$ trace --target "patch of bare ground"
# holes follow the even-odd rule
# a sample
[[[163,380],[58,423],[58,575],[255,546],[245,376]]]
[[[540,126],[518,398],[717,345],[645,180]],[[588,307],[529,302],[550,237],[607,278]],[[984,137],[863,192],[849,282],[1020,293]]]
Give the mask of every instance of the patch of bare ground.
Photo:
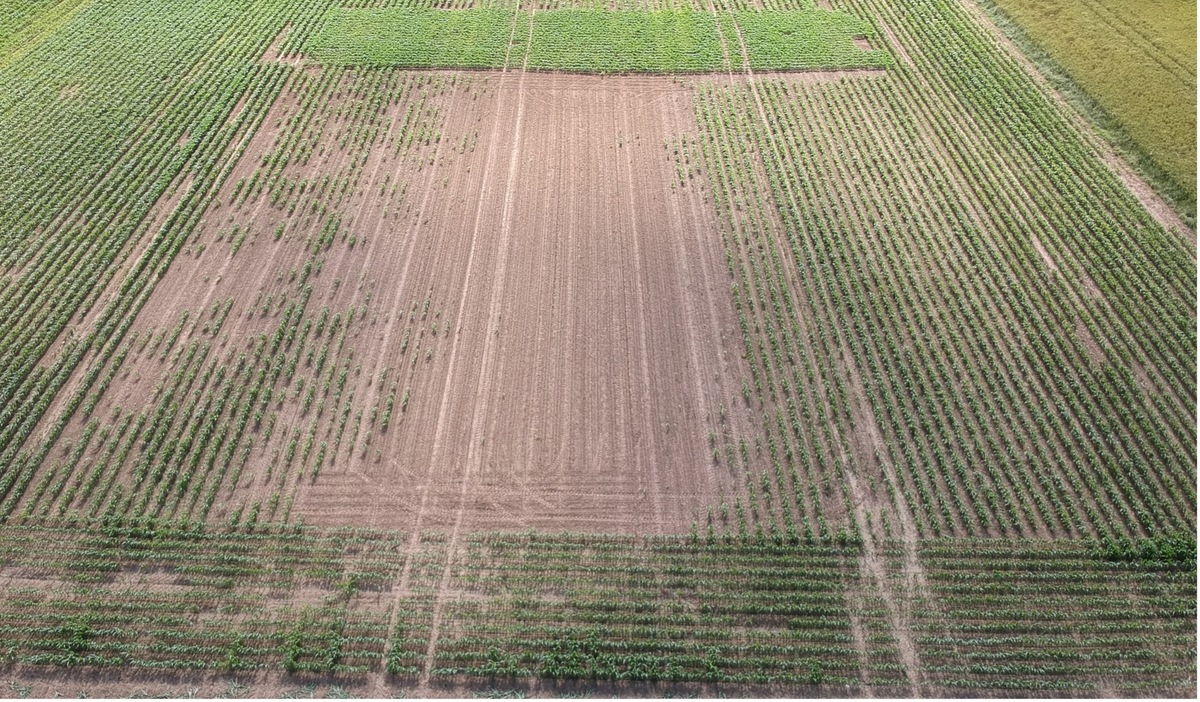
[[[1075,326],[1076,334],[1080,340],[1089,358],[1095,363],[1099,364],[1105,362],[1105,355],[1101,347],[1082,320],[1077,319]]]
[[[882,19],[877,17],[876,20],[879,26],[887,37],[889,47],[896,52],[898,58],[910,67],[914,65],[911,58],[904,47],[890,27]]]
[[[224,126],[228,126],[233,123],[239,118],[247,103],[249,98],[249,93],[247,90],[241,97],[230,112],[225,121]]]
[[[986,28],[1006,50],[1008,54],[1022,64],[1043,90],[1060,108],[1061,113],[1067,116],[1108,167],[1161,226],[1185,238],[1195,248],[1197,241],[1195,231],[1188,227],[1179,215],[1122,156],[1116,153],[1111,145],[1097,134],[1093,125],[1068,102],[1046,79],[1040,70],[982,10],[976,3],[970,0],[964,0],[962,4],[980,25]]]
[[[1197,241],[1196,232],[1187,225],[1178,214],[1126,160],[1119,155],[1105,142],[1098,140],[1097,148],[1103,161],[1109,166],[1121,181],[1161,226],[1185,238],[1195,248]]]
[[[1138,384],[1144,392],[1151,393],[1155,392],[1155,386],[1146,372],[1144,367],[1139,363],[1133,362],[1130,366],[1132,372]]]
[[[297,56],[290,58],[283,57],[280,52],[280,47],[285,40],[292,29],[292,25],[290,23],[282,27],[280,31],[259,60],[263,63],[274,63],[296,67],[304,67],[306,62],[303,56]]]
[[[693,262],[707,257],[709,271],[719,271],[719,255],[692,211],[673,202],[670,165],[660,149],[664,138],[684,130],[690,95],[668,79],[605,79],[529,74],[500,88],[480,114],[494,114],[501,127],[490,134],[480,128],[476,152],[452,165],[449,185],[436,177],[429,187],[440,190],[421,224],[433,266],[411,254],[393,268],[409,269],[413,294],[432,289],[452,316],[450,336],[428,387],[417,390],[397,432],[381,439],[379,467],[350,465],[305,492],[296,509],[308,522],[339,522],[360,504],[364,481],[372,484],[370,513],[374,526],[446,526],[463,499],[466,527],[476,529],[566,528],[593,531],[681,531],[721,488],[705,469],[704,411],[720,403],[708,371],[720,365],[722,327],[715,327],[702,291],[715,286]],[[463,469],[477,462],[469,490],[462,491]],[[520,99],[525,105],[519,133],[513,128]]]
[[[1103,294],[1092,278],[1086,273],[1081,271],[1079,275],[1083,295],[1089,299],[1096,300],[1100,300],[1104,298]]]
[[[852,37],[852,41],[860,50],[869,51],[873,49],[873,47],[869,39],[865,36]]]
[[[1031,234],[1031,241],[1033,246],[1051,273],[1057,273],[1058,268],[1053,259],[1043,246],[1038,238],[1035,234]]]
[[[889,615],[892,625],[891,632],[896,639],[900,657],[914,697],[922,694],[923,676],[916,643],[912,633],[912,605],[920,597],[928,598],[928,587],[918,553],[919,531],[904,499],[890,499],[886,485],[897,486],[901,484],[891,463],[876,418],[867,398],[861,378],[853,362],[847,361],[850,396],[855,428],[850,443],[856,459],[853,463],[861,473],[851,470],[845,472],[863,544],[862,570],[874,583]],[[889,538],[884,529],[885,520],[894,536],[898,538],[904,550],[900,588],[894,585],[889,566],[877,545]]]
[[[662,144],[694,127],[688,86],[667,78],[609,78],[527,73],[517,82],[474,72],[358,73],[303,73],[279,98],[195,233],[150,297],[130,332],[132,351],[92,415],[107,422],[117,411],[151,418],[171,392],[180,411],[166,436],[187,440],[185,409],[215,406],[220,367],[231,380],[241,356],[251,358],[285,320],[289,306],[307,299],[292,349],[291,376],[282,376],[238,447],[208,518],[221,519],[256,504],[307,523],[437,531],[460,522],[465,530],[523,529],[682,534],[719,495],[738,491],[734,477],[713,467],[706,437],[715,409],[733,397],[744,370],[719,238],[710,235],[715,214],[695,189],[673,187],[677,172]],[[378,116],[351,116],[349,105],[377,91],[391,96]],[[296,109],[306,89],[327,96],[327,107],[315,116]],[[184,502],[168,501],[161,516],[200,516]],[[241,387],[236,383],[219,421],[232,425]],[[138,450],[122,466],[118,483],[131,484]],[[98,441],[82,455],[87,466],[103,452]],[[71,427],[60,454],[83,429]]]

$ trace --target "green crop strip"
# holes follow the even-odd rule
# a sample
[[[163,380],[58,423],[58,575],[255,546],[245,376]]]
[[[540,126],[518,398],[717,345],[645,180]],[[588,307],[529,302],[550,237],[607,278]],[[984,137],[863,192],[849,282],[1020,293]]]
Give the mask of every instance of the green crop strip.
[[[92,0],[13,0],[0,9],[0,67],[6,66],[59,30],[77,14],[90,4]]]
[[[462,11],[443,11],[407,8],[392,8],[384,10],[334,10],[329,25],[310,42],[309,50],[324,63],[339,65],[380,65],[485,68],[502,67],[512,30],[513,13],[505,10],[477,9]]]
[[[655,12],[634,11],[617,13],[600,10],[569,10],[534,14],[533,36],[529,52],[529,66],[533,68],[592,73],[609,72],[649,72],[658,73],[715,71],[722,67],[723,56],[716,23],[712,15],[680,10]]]
[[[779,11],[735,12],[735,19],[747,48],[751,68],[755,70],[786,70],[816,67],[857,68],[874,68],[888,65],[890,58],[886,51],[881,49],[864,50],[854,44],[853,38],[869,36],[873,33],[870,23],[847,14],[821,11],[803,12]]]
[[[307,44],[306,51],[323,64],[343,66],[354,65],[447,68],[497,68],[525,64],[531,69],[586,73],[697,73],[744,69],[738,38],[745,42],[751,68],[758,70],[791,70],[886,67],[892,60],[885,50],[862,50],[852,39],[874,35],[870,23],[844,13],[819,10],[713,13],[677,9],[656,11],[559,10],[533,13],[490,9],[448,10],[393,8],[389,9],[333,9],[324,25]],[[727,46],[733,65],[727,67],[722,42]]]

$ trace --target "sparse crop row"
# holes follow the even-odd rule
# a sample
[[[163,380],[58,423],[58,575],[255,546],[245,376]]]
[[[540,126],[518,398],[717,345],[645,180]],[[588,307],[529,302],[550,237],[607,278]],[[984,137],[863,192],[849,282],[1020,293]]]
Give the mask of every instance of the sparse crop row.
[[[0,539],[11,574],[38,572],[46,585],[13,587],[0,599],[5,661],[36,665],[81,665],[335,673],[351,681],[371,671],[385,671],[401,682],[422,674],[511,682],[532,676],[560,679],[866,685],[903,690],[906,682],[881,599],[858,577],[858,549],[837,547],[711,546],[678,537],[649,539],[579,535],[488,535],[470,539],[451,580],[433,660],[425,660],[446,540],[367,531],[288,528],[183,529],[146,520],[113,520],[98,529],[42,526],[7,527]],[[1086,542],[1014,542],[959,539],[924,542],[919,551],[930,597],[909,593],[923,674],[933,689],[1058,689],[1083,692],[1104,678],[1121,690],[1175,690],[1194,683],[1195,584],[1188,573],[1104,561]],[[899,543],[881,549],[889,572],[900,574],[905,556]],[[301,587],[321,595],[309,605],[287,605],[286,594]],[[406,571],[407,589],[397,590],[401,570]]]
[[[310,302],[313,282],[322,275],[323,255],[333,243],[353,247],[356,241],[340,218],[347,197],[356,191],[366,155],[378,141],[395,140],[397,153],[407,159],[425,159],[424,148],[410,138],[416,133],[426,146],[436,138],[440,114],[427,98],[447,90],[440,79],[434,84],[421,77],[399,83],[391,72],[337,73],[313,79],[302,73],[279,70],[278,80],[309,109],[290,116],[276,143],[249,177],[230,184],[217,196],[233,207],[228,220],[235,223],[246,201],[290,214],[300,202],[307,216],[293,218],[273,239],[304,238],[305,258],[278,279],[279,287],[246,302],[222,301],[205,310],[187,311],[167,330],[144,329],[108,366],[85,406],[92,420],[68,428],[59,444],[66,460],[30,462],[5,508],[27,518],[52,515],[94,519],[108,515],[204,522],[214,518],[250,524],[289,519],[294,491],[301,481],[315,480],[323,467],[369,456],[375,433],[386,433],[406,412],[418,357],[431,358],[441,320],[430,323],[429,299],[409,310],[402,352],[414,359],[390,385],[358,382],[364,371],[346,342],[351,328],[369,314],[364,303],[337,312]],[[161,365],[163,374],[145,407],[121,407],[102,397],[125,359],[139,368]],[[236,259],[238,244],[228,249],[214,245],[228,238],[247,248],[256,248],[258,231],[235,224],[229,231],[198,225],[184,251],[200,261]],[[264,329],[215,356],[209,353],[231,315],[241,324],[261,318]],[[385,112],[394,102],[413,105],[402,123],[385,122]],[[267,465],[265,474],[243,482],[243,471],[252,458]],[[376,396],[374,407],[354,402],[359,388]],[[128,370],[117,378],[118,384],[136,382]],[[49,456],[56,437],[47,437],[43,451]],[[212,212],[219,215],[225,205],[218,199]],[[92,365],[98,376],[106,358]]]
[[[0,244],[12,272],[0,290],[0,306],[27,311],[9,316],[0,345],[5,349],[4,424],[0,447],[6,469],[1,485],[7,514],[117,348],[126,329],[226,173],[231,150],[250,136],[281,84],[285,70],[257,62],[277,25],[270,11],[243,17],[241,26],[204,2],[188,8],[196,17],[184,19],[143,3],[81,13],[36,51],[51,51],[46,61],[32,55],[4,68],[6,121],[41,128],[37,133],[8,132],[14,140],[1,178],[10,183],[0,207],[8,237]],[[89,366],[82,383],[27,456],[17,453],[76,367],[86,359]],[[94,318],[82,318],[84,333],[63,333],[73,315],[87,313],[108,285],[113,292]],[[151,217],[151,210],[173,181],[180,198],[173,210]],[[197,83],[162,80],[162,76],[188,72],[209,76]],[[227,34],[230,41],[217,44],[207,37]],[[20,117],[30,111],[53,119]],[[74,41],[87,50],[71,50]]]
[[[1066,121],[1014,72],[980,73],[972,80],[996,80],[993,106],[1038,110],[1039,128],[1020,131],[990,114],[936,109],[934,100],[960,101],[965,92],[930,93],[923,75],[902,66],[899,81],[871,78],[805,85],[770,81],[743,88],[703,88],[696,102],[706,174],[724,223],[734,298],[751,367],[744,398],[763,414],[762,433],[752,443],[710,435],[718,460],[724,443],[731,463],[761,456],[763,468],[747,472],[750,513],[793,456],[807,453],[788,446],[783,417],[800,409],[797,437],[826,447],[818,476],[840,482],[848,496],[846,469],[866,480],[869,493],[904,501],[923,533],[1092,536],[1139,535],[1194,528],[1195,493],[1186,467],[1194,463],[1194,432],[1179,409],[1189,397],[1133,376],[1154,367],[1174,378],[1195,335],[1144,321],[1134,327],[1115,307],[1091,303],[1096,295],[1135,296],[1143,309],[1161,306],[1164,323],[1174,318],[1194,284],[1174,274],[1193,269],[1164,238],[1130,254],[1130,261],[1147,260],[1143,284],[1093,294],[1087,284],[1073,285],[1049,266],[1077,266],[1081,255],[1055,244],[1049,265],[1037,248],[1061,240],[1060,206],[1013,192],[1057,193],[1069,185],[1071,197],[1110,211],[1116,226],[1167,237],[1128,195],[1115,201],[1114,179],[1094,155],[1060,146],[1056,152],[1021,145],[1034,134],[1066,128]],[[927,154],[961,150],[958,168]],[[1079,179],[1052,187],[1048,173],[1077,173]],[[972,30],[957,27],[952,40],[979,40]],[[1026,152],[1038,154],[1029,161],[999,156]]]
[[[1195,684],[1195,572],[1168,572],[1155,567],[1121,566],[1097,559],[1081,542],[1050,542],[1017,546],[1009,542],[981,541],[965,549],[962,540],[927,543],[921,553],[934,598],[916,615],[925,673],[947,687],[963,689],[1041,689],[1098,690],[1098,681],[1109,681],[1116,693],[1140,690],[1167,690],[1181,684]]]

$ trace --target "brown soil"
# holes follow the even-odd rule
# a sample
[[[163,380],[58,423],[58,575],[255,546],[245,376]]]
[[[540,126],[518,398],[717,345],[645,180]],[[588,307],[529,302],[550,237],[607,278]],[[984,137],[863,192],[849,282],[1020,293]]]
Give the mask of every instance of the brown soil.
[[[467,525],[476,528],[567,528],[595,531],[674,531],[682,529],[720,488],[705,470],[705,412],[719,403],[719,386],[712,378],[736,347],[710,311],[725,282],[704,277],[722,269],[703,214],[672,202],[671,169],[660,145],[687,127],[690,96],[669,80],[580,78],[526,74],[523,87],[503,86],[495,96],[496,128],[487,140],[481,132],[473,177],[439,198],[445,203],[478,203],[461,222],[432,222],[425,237],[445,241],[438,253],[451,259],[412,283],[413,296],[428,288],[439,292],[456,325],[428,390],[417,393],[396,434],[383,439],[383,466],[353,465],[306,491],[296,508],[309,522],[339,523],[360,507],[364,482],[378,486],[370,490],[374,527],[443,526],[463,500]],[[422,506],[415,509],[412,488],[419,485]]]
[[[1197,243],[1196,234],[1164,199],[1156,193],[1146,180],[1135,171],[1133,167],[1105,143],[1098,149],[1101,157],[1136,198],[1162,227],[1181,236],[1193,246]]]
[[[1104,362],[1105,356],[1101,347],[1085,324],[1080,320],[1076,320],[1076,333],[1084,347],[1087,354],[1092,361],[1098,364]]]
[[[287,24],[280,31],[260,59],[262,63],[275,63],[297,67],[303,67],[306,63],[303,57],[286,58],[280,55],[279,49],[283,41],[285,41],[292,28],[292,24]]]
[[[1088,298],[1094,300],[1098,300],[1103,298],[1103,294],[1089,275],[1080,272],[1080,281],[1082,288],[1083,295]]]
[[[427,144],[397,153],[409,99],[388,106],[379,138],[360,153],[337,142],[340,116],[332,117],[310,160],[283,169],[289,181],[352,172],[356,175],[339,207],[343,233],[316,258],[310,243],[323,219],[272,201],[268,189],[242,203],[234,197],[235,184],[251,179],[297,112],[298,95],[282,94],[194,236],[156,288],[129,334],[139,341],[92,416],[153,410],[152,387],[173,374],[183,345],[209,339],[208,360],[231,364],[255,334],[270,334],[278,323],[289,274],[317,259],[306,317],[357,309],[339,359],[331,342],[329,363],[350,370],[345,392],[322,410],[301,410],[299,383],[276,389],[270,438],[257,435],[235,491],[223,490],[210,519],[297,485],[291,517],[308,523],[404,529],[521,529],[681,534],[720,495],[738,490],[731,475],[713,468],[707,436],[718,407],[736,398],[744,369],[712,205],[676,183],[676,170],[663,144],[695,129],[688,86],[664,77],[601,78],[530,73],[480,74],[424,72],[424,91],[435,106]],[[312,426],[330,446],[318,476],[280,477],[279,458],[287,442]],[[363,418],[336,450],[332,427],[344,400]],[[218,335],[204,336],[212,307],[231,299],[234,305]],[[165,358],[157,342],[190,313],[184,332]],[[389,392],[395,405],[387,431],[369,413],[381,414]],[[295,376],[317,384],[312,362],[301,362]],[[349,71],[334,88],[334,98],[352,92]],[[77,420],[64,438],[78,436]]]
[[[1052,258],[1043,246],[1038,238],[1035,234],[1031,234],[1032,243],[1035,249],[1051,273],[1055,273],[1058,271],[1058,267]]]
[[[1139,363],[1131,363],[1131,370],[1138,384],[1144,392],[1151,393],[1155,391],[1155,386],[1146,372],[1143,366]]]
[[[860,568],[863,579],[874,584],[888,614],[892,634],[896,640],[900,660],[909,682],[911,695],[922,696],[923,676],[918,649],[912,630],[911,602],[918,596],[928,597],[928,587],[918,555],[919,535],[913,518],[904,502],[890,500],[882,485],[867,488],[853,470],[845,474],[855,511],[855,516],[863,541]],[[857,465],[861,471],[866,466],[877,465],[884,479],[893,486],[899,484],[894,468],[887,460],[872,460],[866,453],[873,448],[875,456],[885,456],[887,452],[880,452],[882,440],[875,416],[865,396],[865,390],[854,364],[849,363],[850,385],[856,428],[851,444],[858,457]],[[900,582],[893,582],[883,555],[878,552],[876,540],[887,540],[873,532],[881,527],[885,515],[890,515],[905,557]]]
[[[879,25],[887,36],[890,48],[896,52],[898,58],[911,67],[913,63],[902,43],[898,39],[890,27],[880,18],[876,18]]]

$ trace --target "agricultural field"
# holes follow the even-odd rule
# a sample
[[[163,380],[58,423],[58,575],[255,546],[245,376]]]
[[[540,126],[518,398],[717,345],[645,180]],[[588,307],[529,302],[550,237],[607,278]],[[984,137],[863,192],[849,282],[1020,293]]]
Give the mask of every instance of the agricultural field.
[[[1163,200],[973,0],[450,0],[29,0],[0,8],[0,634],[0,694],[435,696],[1194,696],[1196,692],[1196,242],[1190,216]]]
[[[1149,171],[1160,174],[1194,216],[1196,192],[1196,2],[1185,0],[1074,0],[1051,2],[1031,2],[1027,0],[993,0],[1003,19],[1014,22],[1019,31],[1037,43],[1054,63],[1096,104],[1098,116],[1129,145],[1135,157],[1143,154]]]

